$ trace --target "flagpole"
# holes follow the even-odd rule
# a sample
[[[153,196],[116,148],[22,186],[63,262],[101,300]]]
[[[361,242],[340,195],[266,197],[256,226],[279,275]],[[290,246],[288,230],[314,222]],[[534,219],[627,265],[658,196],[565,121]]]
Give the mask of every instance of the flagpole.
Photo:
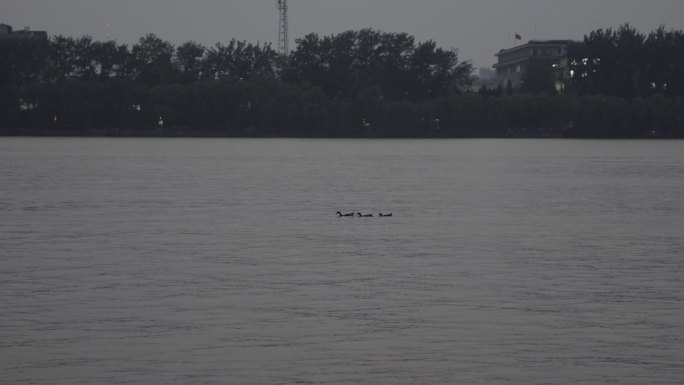
[[[515,42],[514,47],[517,47],[517,41],[520,40],[522,41],[522,36],[520,34],[516,33],[515,32],[514,37]]]

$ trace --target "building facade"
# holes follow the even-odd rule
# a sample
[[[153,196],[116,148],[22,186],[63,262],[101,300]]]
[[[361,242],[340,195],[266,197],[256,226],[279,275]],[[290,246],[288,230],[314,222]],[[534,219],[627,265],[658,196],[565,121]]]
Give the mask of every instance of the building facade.
[[[527,43],[513,48],[500,50],[496,55],[498,59],[494,66],[499,84],[505,86],[510,82],[515,89],[522,84],[524,76],[530,69],[535,62],[546,63],[552,67],[552,71],[555,75],[555,89],[560,92],[564,89],[565,80],[569,77],[568,64],[567,49],[572,40],[532,40]]]
[[[0,23],[0,36],[4,35],[8,35],[12,33],[12,28],[11,26],[6,24]]]
[[[34,31],[26,27],[23,30],[15,31],[13,29],[10,25],[0,23],[0,39],[29,39],[46,40],[48,39],[48,35],[46,31]]]

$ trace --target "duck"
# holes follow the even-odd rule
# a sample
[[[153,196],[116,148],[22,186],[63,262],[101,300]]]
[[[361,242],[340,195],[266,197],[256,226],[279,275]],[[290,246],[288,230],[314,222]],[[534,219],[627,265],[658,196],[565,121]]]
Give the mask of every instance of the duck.
[[[373,214],[365,214],[357,213],[358,217],[373,217]]]
[[[393,213],[389,213],[383,214],[384,213],[379,213],[379,215],[377,216],[382,217],[392,217],[393,215]]]
[[[338,218],[343,217],[352,217],[354,216],[354,212],[343,214],[339,211],[337,211],[336,214]]]

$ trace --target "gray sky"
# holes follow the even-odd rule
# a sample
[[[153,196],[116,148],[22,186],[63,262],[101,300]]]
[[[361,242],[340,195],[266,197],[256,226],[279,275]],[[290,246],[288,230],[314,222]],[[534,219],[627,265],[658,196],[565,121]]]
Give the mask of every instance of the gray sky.
[[[581,39],[585,34],[598,27],[615,27],[627,21],[643,32],[649,32],[664,23],[668,28],[684,29],[684,0],[384,0],[290,0],[290,45],[294,48],[294,39],[311,32],[327,35],[351,29],[372,28],[388,32],[407,32],[422,40],[433,39],[442,47],[459,49],[461,60],[471,59],[476,66],[491,66],[495,61],[494,55],[500,48],[512,47],[514,33],[520,33],[524,39]],[[274,0],[0,0],[0,22],[12,25],[17,29],[27,25],[36,30],[46,30],[52,35],[82,36],[89,35],[98,40],[112,39],[129,44],[135,43],[140,36],[151,32],[175,44],[191,40],[210,45],[235,38],[252,42],[272,42],[276,47],[278,14]]]

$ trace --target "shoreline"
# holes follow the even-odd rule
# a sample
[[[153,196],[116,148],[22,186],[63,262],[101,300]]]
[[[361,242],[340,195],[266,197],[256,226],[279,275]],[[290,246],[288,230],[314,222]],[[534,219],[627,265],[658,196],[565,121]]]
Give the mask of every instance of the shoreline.
[[[376,139],[380,140],[387,139],[424,139],[429,140],[452,139],[579,139],[628,140],[682,140],[684,137],[662,135],[634,136],[589,136],[567,135],[555,133],[535,135],[531,134],[491,135],[359,135],[317,135],[277,134],[238,132],[225,133],[214,131],[193,132],[184,130],[173,132],[161,132],[154,130],[100,130],[84,132],[70,132],[51,130],[28,130],[18,129],[16,130],[0,130],[0,137],[5,137],[88,138],[174,138],[237,139]]]

